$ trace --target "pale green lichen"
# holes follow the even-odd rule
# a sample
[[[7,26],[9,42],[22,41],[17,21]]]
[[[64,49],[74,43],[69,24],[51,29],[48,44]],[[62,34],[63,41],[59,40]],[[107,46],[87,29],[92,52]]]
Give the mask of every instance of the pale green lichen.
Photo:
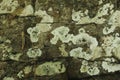
[[[19,78],[23,78],[25,75],[24,76],[24,71],[21,70],[17,75]]]
[[[112,11],[114,10],[112,10],[114,6],[113,4],[107,3],[100,8],[99,9],[95,17],[91,18],[90,18],[88,14],[88,10],[87,9],[83,12],[81,11],[77,11],[73,10],[72,15],[72,20],[76,22],[76,24],[86,24],[90,23],[103,24],[106,20],[107,19],[103,18],[103,16],[108,15],[109,15],[108,13],[110,12],[110,14],[114,12]]]
[[[120,27],[120,11],[116,10],[110,17],[109,21],[108,19],[108,25],[111,27],[105,27],[103,30],[103,34],[105,34],[106,35],[111,33],[115,31],[114,30],[117,28],[115,27]]]
[[[19,5],[17,0],[2,0],[2,2],[0,4],[0,13],[12,13],[16,8],[17,10],[17,8]]]
[[[65,49],[66,45],[65,47],[65,44],[62,44],[59,48],[60,52],[61,50],[61,55],[65,57],[69,56],[68,55],[68,53]]]
[[[96,60],[94,59],[101,58],[103,56],[103,52],[102,48],[97,46],[97,47],[93,49],[91,55],[92,53],[92,57],[91,60]]]
[[[30,35],[30,38],[31,42],[37,42],[39,39],[40,30],[36,27],[31,28],[31,27],[27,29],[27,31]]]
[[[117,54],[119,58],[119,53],[117,53],[117,52],[119,48],[120,43],[120,39],[119,34],[115,34],[115,36],[110,35],[110,36],[103,37],[103,40],[102,47],[104,50],[106,54],[105,56],[112,56],[114,53],[115,57]]]
[[[27,5],[23,10],[20,15],[21,16],[26,16],[33,15],[34,11],[33,7],[31,6],[33,5]]]
[[[120,60],[120,44],[118,47],[114,48],[113,53],[114,51],[113,55]]]
[[[87,72],[89,68],[88,63],[87,61],[83,60],[82,63],[82,67],[81,65],[80,72],[82,73]]]
[[[88,53],[84,52],[82,48],[81,47],[77,47],[79,48],[72,49],[69,54],[70,54],[71,57],[78,58],[83,58],[87,60],[91,59],[92,56],[91,53]]]
[[[94,60],[98,58],[102,57],[102,48],[98,47],[97,47],[93,50],[91,52],[87,52],[83,51],[83,48],[80,47],[72,49],[69,53],[71,57],[78,58],[82,58],[88,60]]]
[[[46,32],[50,30],[51,30],[51,23],[53,23],[53,17],[50,16],[50,14],[49,16],[45,10],[39,10],[35,12],[35,16],[38,16],[42,18],[41,22],[36,25],[37,28],[42,32]],[[48,24],[44,24],[47,23],[48,22]]]
[[[112,72],[120,71],[120,64],[119,63],[115,63],[116,61],[116,59],[114,58],[106,58],[102,63],[102,67],[105,71]]]
[[[114,37],[112,36],[106,36],[108,37],[103,37],[103,41],[102,46],[105,51],[107,57],[108,56],[112,56],[112,52],[111,54],[113,47],[111,46],[114,40]]]
[[[103,3],[103,0],[99,0],[99,5]]]
[[[27,75],[30,74],[32,71],[32,66],[26,66],[24,69],[20,70],[17,74],[18,78],[24,78],[26,74]]]
[[[103,69],[109,72],[111,72],[120,71],[120,64],[113,63],[104,61],[103,60],[102,65]]]
[[[116,59],[111,57],[112,58],[105,58],[104,61],[107,62],[112,62],[112,63],[116,62]]]
[[[29,50],[28,48],[27,55],[28,57],[32,58],[36,58],[41,56],[42,55],[42,51],[38,48],[30,48]]]
[[[39,23],[37,24],[36,25],[36,26],[32,28],[30,26],[27,30],[27,31],[30,36],[31,43],[32,42],[35,43],[33,42],[38,42],[40,34],[44,33],[42,32],[47,32],[51,30],[51,24]]]
[[[51,24],[42,23],[38,23],[37,25],[36,23],[36,28],[40,30],[40,32],[46,32],[50,31],[52,27],[51,28]]]
[[[4,77],[3,80],[16,80],[12,77]]]
[[[88,69],[87,73],[91,75],[98,75],[100,73],[100,69],[99,71],[98,67],[92,67]]]
[[[83,44],[83,45],[87,44],[88,48],[90,48],[89,52],[81,51],[83,50],[82,47],[79,47],[74,49],[70,51],[70,56],[76,58],[83,58],[88,60],[91,59],[95,59],[101,57],[102,50],[100,50],[102,49],[98,47],[98,43],[97,39],[93,37],[86,33],[84,29],[82,28],[81,28],[77,31],[79,31],[79,34],[75,35],[71,34],[69,34],[69,30],[70,31],[68,27],[62,26],[59,27],[55,29],[51,32],[54,36],[50,41],[52,44],[56,44],[59,39],[62,43],[68,43],[68,45],[71,41],[74,45],[79,45]],[[62,50],[62,53],[66,53],[66,51],[64,51],[60,48],[58,49]],[[99,54],[99,56],[96,55]]]
[[[42,64],[41,64],[35,69],[35,73],[37,76],[41,76],[48,75],[48,76],[57,74],[64,73],[66,70],[64,63],[63,65],[62,62],[46,62]]]
[[[25,74],[29,74],[32,70],[32,66],[27,66],[23,69],[24,73]]]
[[[62,26],[59,27],[55,29],[51,32],[54,36],[50,41],[52,44],[56,44],[58,40],[62,41],[62,43],[69,43],[71,40],[73,44],[80,44],[85,43],[91,46],[90,47],[91,50],[95,48],[98,44],[97,40],[95,40],[97,39],[91,36],[86,33],[85,33],[84,29],[79,29],[79,34],[77,35],[69,34],[69,30],[70,31],[68,27]],[[84,39],[86,42],[83,42]]]
[[[48,22],[49,23],[53,23],[53,17],[50,16],[50,14],[49,16],[45,10],[39,10],[35,12],[35,16],[38,16],[42,18],[41,23],[43,23],[46,22],[44,23]]]
[[[9,55],[10,60],[11,59],[16,61],[20,61],[19,60],[22,55],[22,53],[12,54],[11,52]]]
[[[61,26],[55,29],[51,32],[54,36],[50,41],[52,44],[56,44],[58,40],[60,40],[64,43],[68,43],[71,39],[73,35],[72,34],[68,34],[69,32],[69,28],[64,26]]]
[[[83,28],[81,29],[80,27],[79,32],[79,34],[74,36],[73,36],[72,40],[73,44],[88,44],[90,49],[93,50],[96,46],[97,48],[98,43],[97,39],[93,37],[86,33],[84,29]]]
[[[79,34],[73,36],[71,40],[72,41],[74,45],[83,45],[87,44],[87,45],[89,49],[89,51],[87,52],[83,51],[83,48],[81,47],[76,48],[71,50],[70,52],[70,56],[76,58],[83,58],[87,60],[93,59],[91,60],[93,60],[102,56],[102,50],[99,46],[98,48],[98,43],[97,39],[93,37],[86,33],[84,29],[82,28],[81,28],[77,31],[79,31]]]
[[[53,8],[51,6],[48,10],[49,12],[53,11]]]
[[[84,60],[82,61],[82,65],[80,69],[80,72],[83,73],[87,72],[89,75],[98,75],[100,72],[99,68],[97,67],[97,63],[95,61],[92,65],[88,64],[88,62]]]
[[[53,17],[52,17],[45,12],[47,11],[40,10],[36,11],[34,15],[37,16],[41,17],[42,19],[39,24],[38,22],[35,27],[31,28],[31,27],[27,29],[27,31],[30,36],[31,43],[32,42],[38,42],[39,38],[39,36],[42,32],[46,32],[51,30],[52,26],[51,28],[51,23],[53,23]]]

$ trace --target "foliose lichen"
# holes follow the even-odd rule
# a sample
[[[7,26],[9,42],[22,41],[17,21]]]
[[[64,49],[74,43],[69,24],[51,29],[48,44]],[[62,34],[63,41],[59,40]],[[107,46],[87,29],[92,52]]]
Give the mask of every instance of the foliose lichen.
[[[95,61],[92,65],[88,64],[88,62],[84,60],[82,61],[82,65],[80,69],[80,72],[83,73],[87,72],[89,75],[98,75],[100,72],[99,68],[97,67],[97,63]]]
[[[35,70],[35,74],[38,76],[43,76],[48,75],[49,76],[57,74],[64,73],[66,70],[64,63],[63,65],[62,62],[45,62],[45,63],[38,65],[36,69]]]
[[[37,42],[39,39],[40,30],[36,27],[31,28],[31,27],[27,29],[28,34],[30,34],[30,38],[31,42]]]
[[[21,16],[28,16],[33,15],[34,11],[33,6],[31,5],[27,5],[23,10],[20,15]]]
[[[110,35],[110,36],[103,37],[103,41],[104,41],[102,44],[102,48],[103,48],[106,54],[106,56],[112,56],[113,55],[119,58],[119,53],[118,53],[120,42],[120,38],[118,33],[116,33],[115,36]]]
[[[108,26],[111,26],[109,27],[106,26],[105,28],[104,26],[103,33],[104,34],[106,35],[111,33],[115,31],[116,27],[120,27],[120,14],[119,16],[120,12],[119,10],[115,10],[117,11],[114,11],[112,15],[111,15],[109,20],[108,21]]]
[[[77,47],[79,48],[72,49],[69,54],[70,54],[71,57],[78,58],[82,58],[87,60],[91,59],[92,56],[91,53],[88,53],[84,52],[82,48],[81,47]]]
[[[64,43],[68,43],[71,39],[73,35],[72,34],[68,34],[69,32],[69,28],[64,26],[61,26],[55,29],[51,32],[54,36],[50,41],[52,44],[56,44],[58,40],[60,40]]]
[[[39,38],[39,35],[44,32],[50,31],[52,27],[51,26],[52,22],[53,24],[53,17],[52,17],[49,15],[48,15],[46,11],[42,10],[37,10],[39,11],[36,11],[34,15],[37,16],[41,17],[42,19],[39,24],[38,22],[35,27],[31,28],[30,26],[27,30],[27,31],[30,36],[31,43],[32,42],[35,43],[33,42],[38,42]]]
[[[108,62],[103,61],[102,64],[103,69],[109,72],[113,72],[118,71],[120,70],[120,64],[119,64]]]
[[[27,55],[28,57],[32,58],[36,58],[41,56],[42,55],[42,51],[38,48],[30,48],[29,50],[28,48]]]
[[[110,15],[108,13],[109,11],[111,15],[113,12],[114,5],[109,3],[107,3],[100,8],[99,9],[95,17],[91,18],[90,18],[88,14],[88,10],[87,9],[83,12],[81,11],[77,11],[73,10],[72,13],[72,20],[76,22],[76,24],[86,24],[90,23],[103,24],[106,20],[107,19],[103,18],[103,16],[108,15]]]

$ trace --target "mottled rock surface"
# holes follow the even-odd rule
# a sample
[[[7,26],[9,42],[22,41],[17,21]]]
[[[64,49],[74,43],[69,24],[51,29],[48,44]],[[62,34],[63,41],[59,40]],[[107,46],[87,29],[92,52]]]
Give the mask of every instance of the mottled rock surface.
[[[120,0],[0,0],[0,80],[120,80]]]

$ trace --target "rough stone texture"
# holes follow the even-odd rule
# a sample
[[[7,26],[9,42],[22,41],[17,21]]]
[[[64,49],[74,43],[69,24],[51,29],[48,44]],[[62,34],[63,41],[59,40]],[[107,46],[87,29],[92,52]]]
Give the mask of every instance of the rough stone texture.
[[[120,0],[0,0],[0,80],[58,80],[119,80],[120,78],[120,38],[120,5]],[[44,67],[40,67],[41,71],[45,71],[46,75],[41,73],[36,75],[35,72],[36,68],[41,65],[41,66],[45,63],[49,63],[50,62],[54,63],[59,62],[61,64],[49,64]],[[30,56],[27,55],[28,50],[31,50]],[[63,69],[63,65],[65,70],[61,71]],[[58,67],[59,68],[55,68],[55,66]],[[61,27],[64,29],[60,29]],[[60,30],[56,31],[58,29]]]

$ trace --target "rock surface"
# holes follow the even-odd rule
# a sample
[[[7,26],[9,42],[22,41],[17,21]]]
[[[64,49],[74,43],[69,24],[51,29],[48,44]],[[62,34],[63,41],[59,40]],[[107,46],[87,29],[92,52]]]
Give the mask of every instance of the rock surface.
[[[120,78],[120,20],[120,0],[0,0],[0,80],[119,80]]]

